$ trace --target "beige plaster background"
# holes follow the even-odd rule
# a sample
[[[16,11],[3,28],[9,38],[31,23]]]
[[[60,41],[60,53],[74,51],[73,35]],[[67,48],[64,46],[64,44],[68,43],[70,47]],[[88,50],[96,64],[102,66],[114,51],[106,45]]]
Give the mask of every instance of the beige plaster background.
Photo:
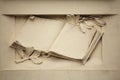
[[[84,0],[86,1],[80,0],[74,0],[76,1],[70,0],[63,1],[55,0],[44,0],[46,1],[39,0],[41,1],[35,0],[36,1],[28,0],[24,1],[10,0],[4,0],[0,1],[0,80],[34,80],[32,79],[41,80],[81,80],[79,79],[88,80],[120,80],[120,75],[119,77],[120,71],[120,60],[119,62],[120,54],[120,27],[120,22],[119,24],[120,18],[119,12],[120,7],[119,5],[120,1],[118,0]],[[104,29],[105,31],[104,36],[102,40],[102,64],[100,65],[94,64],[96,65],[89,65],[81,66],[80,64],[67,61],[64,61],[60,60],[64,63],[59,63],[55,64],[55,62],[50,63],[51,59],[50,60],[46,60],[46,63],[42,66],[32,65],[29,61],[24,64],[21,64],[17,66],[14,66],[14,50],[10,49],[9,46],[11,37],[14,32],[15,28],[15,22],[14,17],[2,15],[4,14],[13,15],[18,15],[23,14],[21,15],[30,14],[34,14],[38,15],[43,14],[118,14],[105,19],[107,22],[107,27],[106,25]],[[65,65],[62,67],[57,67],[60,65]],[[101,50],[97,49],[98,54]]]

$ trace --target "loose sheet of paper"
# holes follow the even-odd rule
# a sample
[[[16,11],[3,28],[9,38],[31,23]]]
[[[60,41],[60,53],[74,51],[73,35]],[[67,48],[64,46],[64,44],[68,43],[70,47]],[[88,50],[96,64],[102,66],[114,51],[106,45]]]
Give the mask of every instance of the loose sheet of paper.
[[[25,46],[29,47],[33,46],[35,49],[40,50],[47,51],[52,44],[54,40],[57,36],[61,30],[64,24],[64,22],[56,20],[48,19],[41,18],[35,17],[35,19],[33,20],[28,19],[26,23],[24,24],[22,29],[21,32],[22,33],[18,33],[20,34],[16,36],[16,40],[18,41]]]

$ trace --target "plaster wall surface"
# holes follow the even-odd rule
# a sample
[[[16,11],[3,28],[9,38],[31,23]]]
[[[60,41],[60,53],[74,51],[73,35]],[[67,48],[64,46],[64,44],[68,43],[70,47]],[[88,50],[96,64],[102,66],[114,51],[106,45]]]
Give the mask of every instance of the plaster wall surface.
[[[120,12],[119,0],[101,0],[103,1],[97,0],[93,0],[89,1],[85,0],[85,1],[80,0],[76,1],[56,1],[58,0],[52,1],[36,1],[38,0],[33,1],[29,0],[23,1],[16,1],[12,0],[10,1],[6,0],[4,1],[0,1],[0,80],[22,80],[20,79],[27,80],[34,80],[32,79],[41,80],[59,80],[63,79],[68,80],[77,80],[81,79],[86,80],[120,80],[120,75],[119,77],[120,71],[120,64],[119,60],[120,56],[120,35],[120,22],[119,24],[120,19],[119,10]],[[104,31],[105,32],[102,41],[102,64],[100,65],[88,65],[77,67],[80,65],[73,62],[74,66],[73,68],[73,64],[71,67],[64,68],[65,66],[60,68],[56,67],[54,63],[50,63],[50,64],[55,66],[53,69],[53,67],[46,64],[46,67],[32,66],[32,68],[31,69],[31,64],[29,64],[30,62],[25,63],[30,65],[28,65],[22,64],[15,69],[14,68],[13,63],[14,65],[14,50],[10,49],[9,46],[10,42],[9,41],[14,31],[15,22],[13,17],[2,15],[5,14],[12,15],[37,14],[35,15],[44,14],[118,14],[113,16],[106,18],[107,24],[107,26],[105,26]],[[24,68],[25,65],[29,69]],[[69,64],[68,61],[67,64]],[[22,67],[22,68],[19,67],[23,66]],[[63,64],[58,64],[61,65]]]

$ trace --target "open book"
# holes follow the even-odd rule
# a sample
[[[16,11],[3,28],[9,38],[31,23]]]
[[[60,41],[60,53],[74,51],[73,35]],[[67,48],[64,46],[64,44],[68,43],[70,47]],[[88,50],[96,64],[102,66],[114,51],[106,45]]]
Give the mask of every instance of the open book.
[[[18,34],[15,40],[22,44],[23,47],[34,47],[35,50],[41,51],[48,54],[50,56],[52,56],[66,59],[70,60],[79,61],[85,63],[86,63],[89,58],[91,55],[93,51],[97,45],[103,34],[103,33],[98,25],[94,24],[92,25],[95,27],[88,28],[88,26],[82,23],[81,23],[78,25],[69,23],[69,22],[62,20],[58,20],[50,19],[35,17],[35,19],[34,20],[28,19],[24,25],[21,31],[22,32]],[[33,52],[27,54],[32,54],[34,53],[34,50],[32,50]],[[14,46],[14,44],[11,45]],[[84,33],[83,31],[84,29]],[[30,56],[32,55],[28,55]]]

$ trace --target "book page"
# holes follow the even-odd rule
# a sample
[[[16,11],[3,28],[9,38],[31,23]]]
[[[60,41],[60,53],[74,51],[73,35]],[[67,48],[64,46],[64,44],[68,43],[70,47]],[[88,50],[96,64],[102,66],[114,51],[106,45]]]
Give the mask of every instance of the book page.
[[[66,23],[63,29],[53,45],[50,50],[51,51],[58,53],[58,54],[73,58],[78,59],[82,59],[86,54],[88,48],[91,41],[90,41],[95,33],[97,31],[93,29],[95,28],[90,29],[84,28],[86,29],[85,31],[87,32],[83,33],[79,28],[80,27],[67,23]]]
[[[84,56],[83,63],[85,64],[88,59],[89,58],[96,47],[100,40],[103,35],[102,29],[96,25],[95,24],[95,29],[96,27],[97,31],[88,49],[87,52],[86,56]]]
[[[40,50],[47,51],[52,44],[54,40],[57,36],[63,27],[64,23],[63,21],[56,20],[43,18],[35,17],[35,19],[33,20],[28,19],[27,21],[22,28],[21,32],[17,35],[16,40],[19,41],[19,42],[27,47],[29,47],[33,46],[35,49]]]

